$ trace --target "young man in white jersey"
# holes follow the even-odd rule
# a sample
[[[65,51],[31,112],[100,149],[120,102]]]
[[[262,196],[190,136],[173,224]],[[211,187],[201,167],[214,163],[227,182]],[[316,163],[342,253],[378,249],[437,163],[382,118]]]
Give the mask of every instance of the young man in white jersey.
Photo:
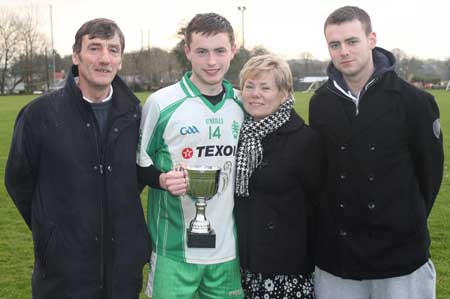
[[[236,249],[235,227],[233,216],[233,207],[235,154],[239,131],[243,118],[243,111],[234,89],[224,78],[236,51],[233,29],[226,19],[214,13],[197,14],[187,26],[185,37],[185,53],[192,66],[192,71],[186,73],[178,83],[160,90],[151,95],[144,106],[141,127],[141,141],[138,154],[139,176],[142,182],[151,187],[148,204],[148,224],[151,232],[153,248],[147,293],[152,299],[205,298],[243,298]],[[187,166],[211,166],[220,167],[230,177],[224,190],[207,201],[206,216],[215,232],[215,244],[206,248],[188,245],[187,231],[190,222],[195,216],[195,201],[185,194],[187,188],[185,172],[175,170],[180,164]]]

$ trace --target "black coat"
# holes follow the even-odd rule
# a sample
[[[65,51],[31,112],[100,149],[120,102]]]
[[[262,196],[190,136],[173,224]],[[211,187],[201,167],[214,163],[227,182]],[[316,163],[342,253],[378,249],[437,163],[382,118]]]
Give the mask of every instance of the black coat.
[[[319,204],[317,264],[320,268],[344,278],[359,279],[373,279],[393,277],[408,274],[424,264],[429,257],[430,240],[427,225],[427,219],[439,189],[443,173],[443,140],[438,124],[439,111],[436,103],[431,95],[412,86],[399,78],[392,70],[382,76],[366,90],[359,103],[359,110],[357,116],[354,103],[335,89],[330,81],[319,89],[311,99],[309,116],[311,127],[317,130],[323,138],[326,150],[327,170],[324,192]]]
[[[96,119],[89,103],[83,100],[80,90],[74,80],[78,68],[74,67],[64,88],[34,100],[21,110],[16,121],[5,177],[6,187],[22,216],[32,231],[34,243],[35,264],[32,279],[33,299],[61,299],[66,298],[87,299],[106,298],[101,293],[110,293],[114,299],[137,298],[142,286],[142,267],[149,259],[150,243],[137,185],[136,154],[140,116],[140,105],[138,100],[117,76],[113,82],[113,94],[105,140],[100,137]]]
[[[275,132],[270,134],[263,139],[263,160],[260,166],[253,173],[249,182],[249,197],[236,198],[234,211],[238,234],[239,255],[241,267],[257,273],[272,274],[302,274],[311,273],[314,268],[314,214],[313,197],[319,185],[321,169],[321,151],[319,135],[309,128],[299,116],[293,110],[290,120]]]

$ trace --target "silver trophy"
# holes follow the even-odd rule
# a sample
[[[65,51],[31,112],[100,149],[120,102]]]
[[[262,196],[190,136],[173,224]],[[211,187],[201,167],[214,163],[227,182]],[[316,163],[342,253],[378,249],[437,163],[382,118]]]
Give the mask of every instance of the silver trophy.
[[[220,167],[206,166],[195,166],[187,167],[187,179],[188,185],[187,194],[193,199],[195,199],[196,214],[194,219],[190,223],[189,227],[187,230],[187,246],[193,248],[215,248],[216,235],[205,215],[205,210],[207,205],[206,201],[212,198],[218,191],[220,182],[222,177],[223,184],[221,190],[221,191],[225,190],[228,180],[227,167],[231,169],[231,165],[228,167],[227,162],[224,167],[225,172],[222,172]]]

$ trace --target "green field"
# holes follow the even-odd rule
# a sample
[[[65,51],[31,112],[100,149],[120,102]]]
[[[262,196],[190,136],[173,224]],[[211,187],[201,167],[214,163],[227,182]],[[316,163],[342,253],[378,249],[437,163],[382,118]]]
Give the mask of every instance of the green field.
[[[18,299],[31,298],[31,290],[30,283],[33,261],[32,241],[30,232],[7,194],[4,185],[4,170],[10,144],[13,125],[17,114],[21,107],[31,100],[34,96],[9,96],[0,98],[0,136],[1,140],[0,149],[0,176],[2,182],[0,186],[0,299]],[[429,222],[432,242],[431,250],[432,258],[437,270],[437,299],[450,299],[450,170],[450,111],[450,92],[440,91],[435,91],[434,94],[438,102],[441,113],[441,123],[444,134],[446,160],[444,178],[440,193],[432,212]],[[311,94],[296,93],[296,109],[306,120],[308,103]],[[142,101],[148,94],[144,93],[138,93]],[[140,298],[146,298],[142,293]]]

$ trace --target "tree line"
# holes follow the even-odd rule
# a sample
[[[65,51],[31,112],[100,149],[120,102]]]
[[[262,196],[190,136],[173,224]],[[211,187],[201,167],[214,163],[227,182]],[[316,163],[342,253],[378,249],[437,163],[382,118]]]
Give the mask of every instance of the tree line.
[[[40,31],[34,8],[31,7],[19,13],[15,11],[5,8],[0,9],[0,94],[10,93],[17,85],[23,82],[28,93],[37,87],[36,84],[48,71],[42,60],[44,51],[48,51],[48,41],[44,34]]]
[[[30,8],[19,13],[3,8],[0,12],[0,94],[6,94],[13,93],[19,85],[23,86],[21,92],[30,93],[36,90],[48,90],[52,88],[53,70],[53,61],[48,39],[42,31],[40,31],[36,11]],[[173,49],[167,50],[155,47],[141,49],[124,53],[122,68],[120,74],[134,91],[151,91],[172,84],[180,79],[184,72],[190,69],[189,61],[185,58],[183,37],[185,28],[181,28],[178,33],[180,40]],[[446,60],[423,60],[407,56],[401,49],[393,49],[392,51],[397,60],[396,70],[401,77],[409,81],[417,81],[434,83],[450,80],[450,57]],[[301,52],[298,58],[288,60],[294,79],[294,83],[300,82],[302,78],[309,76],[326,76],[326,69],[330,61],[316,60],[310,52]],[[239,82],[239,73],[242,67],[250,57],[270,52],[266,48],[259,46],[252,49],[239,48],[231,64],[226,77],[233,85],[238,86]],[[62,56],[55,52],[55,70],[59,72],[63,71],[67,74],[72,63],[71,55]]]

